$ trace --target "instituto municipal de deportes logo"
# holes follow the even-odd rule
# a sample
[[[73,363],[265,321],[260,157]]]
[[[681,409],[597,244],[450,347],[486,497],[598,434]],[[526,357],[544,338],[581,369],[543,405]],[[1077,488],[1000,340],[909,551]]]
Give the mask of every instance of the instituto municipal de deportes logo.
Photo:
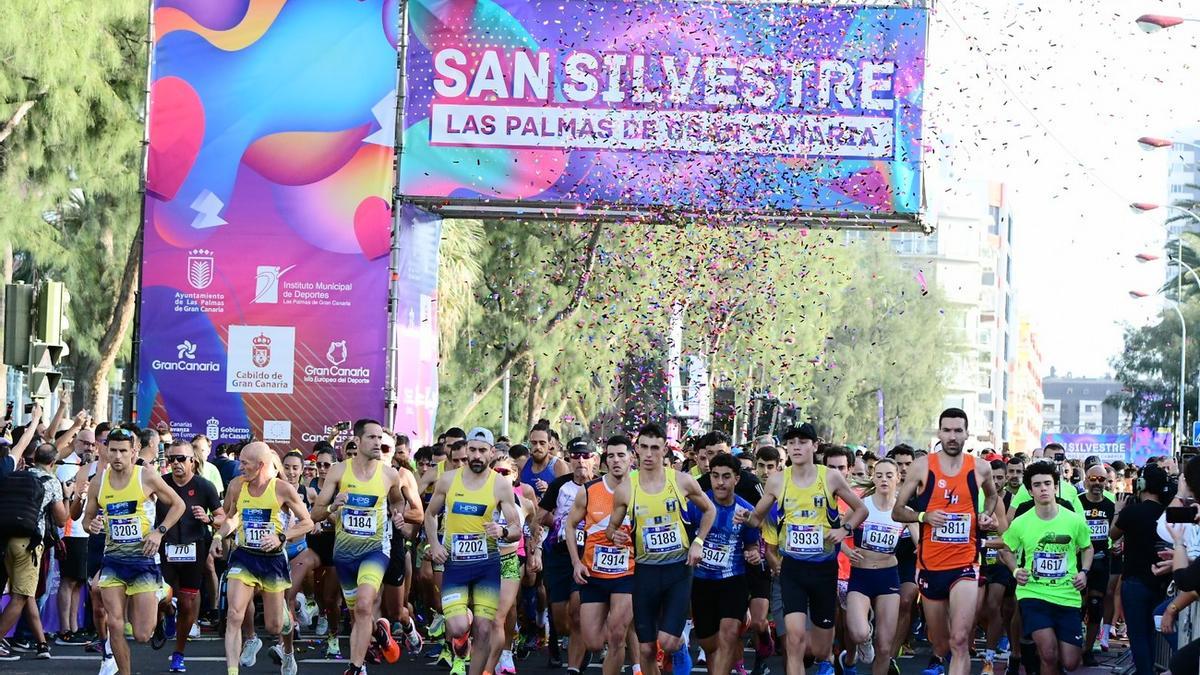
[[[260,334],[259,336],[252,339],[252,363],[257,367],[264,368],[270,364],[271,356],[271,339],[264,334]]]
[[[188,252],[187,265],[187,276],[188,282],[196,291],[205,289],[212,283],[214,271],[214,261],[212,252],[205,249],[194,249]]]

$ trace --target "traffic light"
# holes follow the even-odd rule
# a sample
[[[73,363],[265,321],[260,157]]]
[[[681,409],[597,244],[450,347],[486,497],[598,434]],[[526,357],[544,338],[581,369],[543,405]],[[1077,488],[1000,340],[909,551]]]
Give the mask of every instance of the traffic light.
[[[29,353],[34,295],[34,288],[23,283],[5,285],[4,343],[3,348],[3,364],[10,366],[25,367],[29,362]]]
[[[70,297],[63,283],[54,281],[46,281],[41,284],[36,297],[36,308],[32,339],[29,350],[29,387],[32,399],[42,399],[51,396],[57,389],[63,375],[58,369],[60,361],[68,352],[63,333],[69,328],[66,316]]]

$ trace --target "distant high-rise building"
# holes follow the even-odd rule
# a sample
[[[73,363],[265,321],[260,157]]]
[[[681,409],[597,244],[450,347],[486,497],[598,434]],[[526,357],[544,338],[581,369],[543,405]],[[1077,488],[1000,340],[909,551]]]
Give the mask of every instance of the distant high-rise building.
[[[1119,381],[1108,378],[1094,378],[1074,377],[1070,374],[1060,377],[1052,367],[1050,375],[1043,379],[1043,433],[1092,434],[1108,434],[1127,433],[1130,427],[1128,414],[1120,411],[1118,407],[1107,402],[1110,396],[1121,392],[1123,386]]]
[[[1040,446],[1044,420],[1043,413],[1043,383],[1041,372],[1043,365],[1042,356],[1037,343],[1037,336],[1030,322],[1023,317],[1018,323],[1015,354],[1009,365],[1008,421],[1011,428],[1006,436],[1011,452],[1029,451]]]

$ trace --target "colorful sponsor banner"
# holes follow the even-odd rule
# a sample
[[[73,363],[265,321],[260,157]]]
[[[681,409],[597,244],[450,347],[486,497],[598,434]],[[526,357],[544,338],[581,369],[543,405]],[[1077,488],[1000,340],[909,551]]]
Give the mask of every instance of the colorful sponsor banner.
[[[1130,436],[1126,434],[1079,434],[1046,433],[1042,435],[1042,446],[1052,443],[1057,443],[1063,446],[1069,459],[1082,460],[1090,456],[1096,456],[1106,463],[1119,460],[1127,462],[1130,445]]]
[[[255,436],[283,447],[307,447],[327,435],[337,420],[384,416],[388,281],[394,148],[397,3],[392,0],[328,1],[156,0],[139,337],[139,418],[169,421],[176,439],[202,433],[219,442]]]
[[[533,203],[683,207],[726,210],[804,210],[846,214],[914,214],[919,211],[926,9],[835,7],[780,3],[602,0],[572,4],[545,0],[410,0],[400,190],[406,196]]]
[[[397,300],[398,311],[392,328],[396,347],[396,356],[392,364],[397,384],[397,397],[393,427],[398,432],[408,435],[414,446],[431,443],[435,435],[434,424],[438,400],[437,368],[439,349],[437,314],[437,286],[441,232],[441,218],[411,205],[403,205],[401,209],[398,233]]]
[[[1136,427],[1133,431],[1129,460],[1140,466],[1145,464],[1150,456],[1174,456],[1174,440],[1172,431],[1168,429],[1158,429],[1147,427]]]

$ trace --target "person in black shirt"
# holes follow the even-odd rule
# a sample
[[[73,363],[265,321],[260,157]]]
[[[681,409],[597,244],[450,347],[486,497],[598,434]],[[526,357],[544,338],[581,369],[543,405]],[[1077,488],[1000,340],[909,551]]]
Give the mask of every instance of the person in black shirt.
[[[1165,580],[1154,574],[1155,563],[1159,562],[1158,551],[1162,543],[1157,534],[1157,522],[1164,509],[1162,500],[1168,489],[1167,473],[1154,464],[1148,464],[1136,482],[1134,491],[1139,500],[1135,503],[1126,502],[1110,531],[1110,538],[1115,541],[1123,538],[1125,555],[1121,593],[1130,647],[1133,654],[1136,675],[1154,675],[1155,640],[1154,609],[1165,596]]]
[[[1116,510],[1116,504],[1104,494],[1108,480],[1107,471],[1103,465],[1096,463],[1087,470],[1084,482],[1087,490],[1080,495],[1081,512],[1089,527],[1094,554],[1092,566],[1088,573],[1087,595],[1085,599],[1086,638],[1083,653],[1083,665],[1094,666],[1096,662],[1092,649],[1098,635],[1104,614],[1104,599],[1108,589],[1111,571],[1109,551],[1109,536]]]
[[[171,672],[185,672],[184,653],[188,637],[199,611],[199,596],[209,552],[210,529],[221,525],[225,518],[221,502],[216,489],[211,482],[195,474],[194,454],[189,441],[175,440],[165,451],[170,473],[163,476],[165,484],[176,493],[185,504],[184,515],[164,535],[162,541],[162,572],[164,580],[174,590],[178,603],[178,618],[174,619],[168,599],[160,605],[160,612],[166,616],[166,636],[176,638],[176,647],[170,658],[169,668]],[[165,508],[156,511],[156,525],[161,524],[166,514]],[[172,636],[171,623],[175,627]]]

